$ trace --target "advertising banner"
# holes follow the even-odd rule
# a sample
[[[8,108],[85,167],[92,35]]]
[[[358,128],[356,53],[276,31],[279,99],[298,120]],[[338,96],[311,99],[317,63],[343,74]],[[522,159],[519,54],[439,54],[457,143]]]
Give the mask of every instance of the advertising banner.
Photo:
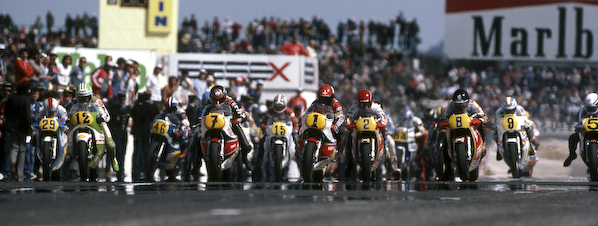
[[[563,1],[541,0],[518,1],[514,0],[496,1],[454,0],[447,0],[444,45],[445,53],[448,57],[458,59],[486,60],[535,61],[584,62],[598,62],[595,39],[598,32],[598,5],[598,1]]]

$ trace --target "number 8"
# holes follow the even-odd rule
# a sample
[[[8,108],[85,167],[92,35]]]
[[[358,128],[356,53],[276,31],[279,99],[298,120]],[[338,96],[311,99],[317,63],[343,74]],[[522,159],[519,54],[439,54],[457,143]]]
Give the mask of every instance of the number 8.
[[[458,127],[462,127],[462,117],[460,116],[458,117],[456,117],[456,126]]]

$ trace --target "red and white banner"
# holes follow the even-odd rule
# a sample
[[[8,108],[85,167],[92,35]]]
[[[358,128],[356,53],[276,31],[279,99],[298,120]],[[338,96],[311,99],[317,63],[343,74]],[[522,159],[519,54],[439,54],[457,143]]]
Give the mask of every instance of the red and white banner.
[[[448,57],[458,59],[485,60],[539,61],[598,62],[597,42],[598,32],[598,1],[587,1],[515,0],[487,1],[467,0],[446,0],[446,12],[444,46],[445,53]]]

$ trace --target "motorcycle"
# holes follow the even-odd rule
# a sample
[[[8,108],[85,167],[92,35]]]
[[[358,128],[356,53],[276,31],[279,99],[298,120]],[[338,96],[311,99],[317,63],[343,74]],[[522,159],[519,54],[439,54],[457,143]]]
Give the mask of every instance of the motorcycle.
[[[301,172],[304,182],[321,182],[323,179],[323,175],[326,168],[333,160],[336,154],[336,140],[333,135],[331,127],[334,121],[333,112],[328,106],[321,104],[312,106],[315,110],[314,112],[304,115],[301,121],[301,127],[299,133],[303,140],[303,142],[298,142],[298,156],[301,161]]]
[[[204,160],[206,161],[208,176],[208,181],[212,182],[225,181],[231,181],[232,179],[231,168],[233,165],[239,154],[239,145],[237,136],[233,132],[231,125],[240,123],[241,119],[232,120],[232,114],[229,106],[224,105],[222,106],[215,106],[208,111],[208,108],[204,113],[204,115],[201,120],[201,139],[200,139]]]
[[[447,138],[449,142],[448,149],[448,155],[451,163],[455,164],[462,181],[474,181],[478,179],[479,173],[479,169],[478,167],[482,159],[482,154],[483,140],[481,135],[471,123],[476,116],[477,115],[470,116],[465,113],[457,113],[450,116],[447,123],[446,121],[442,122],[444,128],[448,123]],[[451,170],[454,167],[450,166]]]
[[[181,152],[181,145],[177,136],[182,136],[183,131],[181,130],[179,125],[181,124],[177,116],[172,114],[160,114],[154,120],[152,127],[150,136],[151,140],[150,151],[146,158],[145,168],[145,175],[148,181],[153,181],[155,172],[158,169],[164,170],[168,176],[169,181],[175,179],[177,171],[177,165]]]
[[[412,166],[414,164],[413,159],[418,148],[415,138],[415,128],[411,121],[401,121],[397,123],[397,126],[392,136],[395,143],[396,154],[398,161],[398,167],[401,173],[401,178],[404,180],[408,180],[416,175],[415,174]]]
[[[583,122],[582,132],[578,133],[580,137],[580,144],[581,155],[584,162],[588,167],[588,170],[590,174],[590,181],[598,181],[598,117],[589,117],[591,118],[586,118]]]
[[[352,156],[356,163],[360,170],[354,170],[351,172],[360,172],[363,182],[367,182],[379,180],[381,179],[382,170],[381,166],[386,157],[384,146],[384,138],[378,128],[378,121],[375,117],[377,113],[372,109],[365,110],[359,109],[354,114],[350,124],[348,126],[349,129],[353,130],[352,135]]]
[[[100,126],[104,125],[97,121],[102,119],[98,117],[100,106],[95,103],[78,103],[72,107],[69,113],[69,129],[68,138],[74,142],[69,143],[69,150],[72,150],[71,154],[76,157],[79,165],[81,180],[86,181],[95,177],[96,172],[95,171],[101,159],[106,153],[105,137]],[[107,126],[104,126],[103,130],[108,130]]]
[[[43,181],[51,181],[52,177],[52,172],[59,170],[63,164],[67,153],[67,137],[65,133],[65,121],[60,121],[55,117],[45,117],[36,122],[32,126],[36,133],[36,143],[38,146],[36,154],[37,158],[41,161],[43,176]]]
[[[269,162],[274,168],[275,182],[282,182],[283,178],[284,169],[288,167],[292,156],[295,154],[295,144],[292,135],[293,125],[289,116],[285,114],[273,115],[268,121],[266,129],[266,136],[264,144],[264,147],[266,154],[264,158],[268,158],[265,162]]]
[[[499,152],[504,158],[505,163],[510,167],[513,178],[519,178],[522,176],[530,177],[533,171],[533,168],[537,161],[536,155],[530,155],[532,147],[531,148],[531,143],[526,130],[526,116],[519,116],[512,114],[507,114],[502,117],[501,124],[496,126],[496,132],[498,140],[497,144]]]

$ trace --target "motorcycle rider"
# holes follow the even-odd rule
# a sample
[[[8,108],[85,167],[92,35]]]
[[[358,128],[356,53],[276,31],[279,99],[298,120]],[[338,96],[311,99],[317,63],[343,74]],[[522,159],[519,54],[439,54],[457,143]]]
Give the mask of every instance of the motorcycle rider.
[[[248,118],[245,112],[236,102],[233,98],[228,95],[224,87],[218,85],[211,87],[210,94],[210,104],[204,108],[203,112],[209,112],[215,105],[220,105],[225,104],[230,106],[234,121],[239,119],[243,122],[247,121]],[[253,171],[253,167],[251,163],[247,158],[248,153],[251,152],[252,148],[249,143],[239,124],[234,124],[230,127],[232,127],[233,133],[238,137],[242,156],[242,160],[248,170]],[[205,116],[205,113],[201,114]]]
[[[67,112],[65,108],[59,104],[58,100],[52,97],[49,97],[44,101],[42,106],[35,117],[35,122],[39,122],[42,118],[47,117],[49,118],[56,117],[59,123],[65,123],[67,119]],[[65,147],[68,140],[66,132],[67,127],[63,127],[59,133],[61,144],[57,147]],[[32,142],[35,143],[37,142],[40,135],[36,133],[34,138],[32,138]],[[59,169],[62,166],[58,166]],[[32,145],[36,146],[37,144]]]
[[[178,155],[182,155],[186,151],[188,140],[187,138],[189,133],[189,121],[184,110],[180,106],[179,102],[173,97],[170,97],[165,100],[164,105],[164,110],[159,114],[155,117],[154,121],[157,119],[164,119],[168,117],[173,124],[181,130],[175,132],[175,137],[173,138],[178,139],[180,145],[180,152],[176,153],[174,149],[170,149],[165,161],[169,162]],[[168,181],[176,181],[176,178],[170,178],[169,176]],[[149,177],[150,180],[154,178]],[[176,118],[171,117],[175,116]]]
[[[476,129],[480,134],[483,141],[482,148],[483,152],[482,156],[485,156],[486,151],[485,136],[486,125],[488,122],[488,118],[487,116],[477,102],[471,99],[467,91],[463,89],[459,89],[454,92],[451,102],[446,106],[444,118],[446,121],[451,115],[455,113],[464,112],[471,116],[476,116],[471,120]]]
[[[578,124],[576,124],[574,133],[570,135],[568,142],[569,142],[569,155],[564,163],[564,167],[568,167],[574,159],[578,158],[576,152],[578,142],[580,137],[579,137],[578,133],[584,131],[583,123],[586,119],[590,117],[594,117],[598,116],[598,94],[594,93],[589,93],[585,98],[585,104],[580,110],[578,116]]]
[[[110,120],[110,115],[104,104],[100,99],[93,95],[92,89],[90,85],[85,83],[81,83],[77,86],[76,95],[77,103],[70,108],[72,113],[72,108],[77,109],[86,110],[81,104],[90,103],[98,105],[98,114],[96,120],[100,126],[100,132],[104,134],[106,142],[108,156],[112,163],[113,171],[119,171],[119,166],[117,161],[115,158],[116,152],[116,146],[111,133],[109,129],[107,124]],[[72,145],[72,139],[68,142]],[[68,117],[71,118],[71,115]]]
[[[377,113],[376,118],[378,122],[377,126],[382,137],[386,137],[386,128],[388,124],[388,119],[381,105],[377,103],[372,101],[372,95],[370,91],[366,89],[363,89],[358,92],[358,101],[351,106],[347,113],[345,121],[346,125],[350,125],[352,121],[353,114],[359,110],[366,110],[373,109]],[[350,154],[346,153],[347,163],[347,167],[345,170],[345,175],[349,176],[352,169],[351,165],[353,160]],[[391,159],[394,169],[397,169],[396,165],[397,163],[397,158],[396,154],[386,153]],[[347,140],[347,146],[346,150],[352,150],[353,141],[352,141],[350,133],[348,133]]]
[[[502,102],[501,107],[496,111],[494,124],[492,128],[494,132],[494,140],[498,145],[498,140],[497,127],[500,122],[504,116],[504,115],[509,114],[513,114],[517,116],[526,116],[525,125],[526,132],[530,141],[537,140],[535,137],[531,127],[532,123],[527,117],[526,110],[520,105],[518,105],[516,100],[512,97],[506,97]],[[500,153],[497,148],[497,153],[496,157],[497,161],[503,160]],[[532,144],[532,148],[529,155],[534,155],[535,151]]]
[[[287,106],[286,98],[282,95],[278,95],[277,94],[273,100],[273,103],[272,108],[268,110],[267,114],[265,115],[261,125],[262,129],[265,129],[267,125],[269,119],[274,115],[278,115],[285,114],[289,116],[290,117],[293,124],[293,134],[296,134],[298,130],[298,122],[295,114],[293,110]]]
[[[335,136],[338,136],[340,127],[344,122],[344,117],[341,104],[334,96],[335,92],[333,87],[327,84],[325,84],[320,87],[318,91],[317,98],[307,109],[304,114],[304,116],[317,111],[318,110],[316,106],[323,104],[332,110],[334,116],[333,124],[331,125],[331,129]],[[301,134],[297,139],[297,143],[298,145],[297,150],[301,151],[303,150],[304,140]],[[336,146],[336,144],[324,144],[321,150],[328,150],[326,146]],[[325,153],[320,155],[320,157],[325,158],[333,154],[331,153]]]

